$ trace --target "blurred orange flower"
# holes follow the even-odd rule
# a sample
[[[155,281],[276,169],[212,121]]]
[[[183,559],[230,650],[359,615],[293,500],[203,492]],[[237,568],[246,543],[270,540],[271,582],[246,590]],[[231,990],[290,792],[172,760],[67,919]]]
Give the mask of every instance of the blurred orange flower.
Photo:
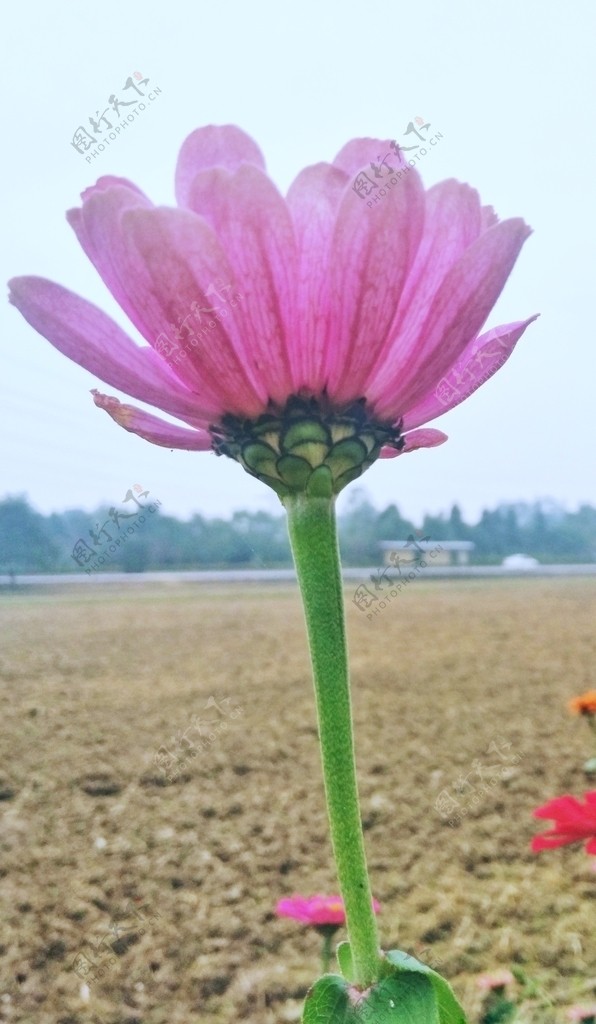
[[[573,713],[585,715],[596,715],[596,690],[591,690],[571,699],[568,703],[569,710]]]

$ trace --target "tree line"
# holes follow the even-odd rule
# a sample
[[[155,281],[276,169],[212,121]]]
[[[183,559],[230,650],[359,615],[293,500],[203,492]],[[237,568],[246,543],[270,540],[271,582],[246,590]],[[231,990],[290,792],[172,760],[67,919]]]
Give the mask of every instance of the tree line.
[[[266,512],[235,511],[229,519],[211,518],[196,514],[187,522],[164,513],[158,502],[152,506],[144,495],[129,493],[132,503],[115,508],[101,507],[90,513],[78,509],[44,515],[36,511],[24,496],[9,496],[0,501],[0,574],[124,571],[129,572],[223,568],[265,568],[288,567],[292,564],[284,514],[276,515]],[[339,535],[344,565],[375,566],[382,563],[379,541],[426,537],[433,541],[464,540],[473,542],[472,564],[499,564],[505,556],[520,552],[537,558],[541,563],[576,563],[596,561],[596,509],[584,504],[575,512],[568,512],[552,501],[503,504],[492,510],[484,510],[477,524],[466,523],[457,504],[446,514],[425,517],[420,524],[403,517],[394,503],[380,511],[371,504],[362,488],[355,490],[339,519]]]

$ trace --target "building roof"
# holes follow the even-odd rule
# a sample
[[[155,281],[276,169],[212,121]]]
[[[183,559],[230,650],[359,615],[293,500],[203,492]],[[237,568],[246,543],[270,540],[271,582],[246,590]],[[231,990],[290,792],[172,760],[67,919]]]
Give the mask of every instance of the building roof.
[[[396,541],[382,541],[378,543],[382,550],[387,550],[404,549],[416,547],[424,551],[433,550],[438,544],[443,549],[447,551],[472,551],[475,547],[475,543],[470,541],[442,540],[436,540],[430,541],[416,540],[414,544],[412,541],[394,540]]]

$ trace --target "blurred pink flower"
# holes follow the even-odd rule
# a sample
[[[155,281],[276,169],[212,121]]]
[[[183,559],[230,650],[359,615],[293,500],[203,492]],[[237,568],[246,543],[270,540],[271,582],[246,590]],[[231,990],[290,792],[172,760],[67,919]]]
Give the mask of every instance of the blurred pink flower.
[[[340,896],[319,894],[309,897],[303,897],[298,895],[280,900],[275,908],[278,916],[289,917],[311,926],[326,926],[333,925],[338,927],[345,924],[345,914],[343,902]],[[380,909],[379,903],[373,899],[373,908],[376,914]]]
[[[480,976],[476,979],[476,983],[479,988],[484,991],[488,991],[499,988],[503,988],[508,985],[513,983],[515,979],[512,973],[507,969],[501,969],[493,972],[486,973]]]
[[[594,1004],[581,1006],[579,1004],[569,1007],[566,1014],[568,1020],[576,1022],[590,1022],[596,1020],[596,1003],[592,1003]]]
[[[596,855],[596,790],[584,793],[585,804],[569,794],[553,799],[532,812],[536,818],[554,819],[554,826],[549,830],[533,838],[531,847],[534,852],[555,848],[575,842],[586,840],[586,853]]]
[[[465,400],[503,365],[533,317],[481,331],[531,230],[520,217],[501,221],[470,186],[449,179],[425,191],[415,169],[397,170],[382,202],[369,201],[354,185],[389,142],[360,138],[347,143],[332,163],[319,163],[301,170],[284,199],[266,173],[263,156],[254,141],[236,126],[209,126],[195,130],[181,146],[176,173],[177,208],[155,207],[136,185],[119,177],[105,176],[82,194],[83,205],[67,214],[79,242],[146,345],[136,344],[106,313],[59,285],[35,276],[11,280],[11,299],[29,323],[59,350],[107,384],[180,420],[180,426],[94,390],[94,401],[124,428],[159,446],[228,454],[282,495],[302,490],[315,467],[328,466],[334,494],[377,459],[443,443],[447,435],[422,426]],[[309,418],[307,433],[291,429]]]

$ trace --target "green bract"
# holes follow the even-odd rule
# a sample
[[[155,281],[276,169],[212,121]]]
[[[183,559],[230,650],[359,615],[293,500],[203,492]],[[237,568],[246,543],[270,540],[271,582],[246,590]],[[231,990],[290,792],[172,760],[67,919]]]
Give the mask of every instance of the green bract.
[[[216,452],[236,459],[246,471],[271,487],[283,498],[293,494],[305,493],[318,497],[331,497],[369,468],[378,457],[382,446],[389,445],[401,450],[405,444],[398,427],[370,419],[363,398],[342,408],[334,408],[325,400],[291,396],[283,410],[267,412],[254,420],[243,420],[230,415],[224,417],[220,426],[211,427]]]

